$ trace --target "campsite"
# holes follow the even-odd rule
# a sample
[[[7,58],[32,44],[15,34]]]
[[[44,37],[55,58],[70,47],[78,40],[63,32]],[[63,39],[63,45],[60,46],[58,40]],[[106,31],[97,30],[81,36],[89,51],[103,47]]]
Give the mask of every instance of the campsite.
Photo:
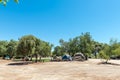
[[[0,0],[0,80],[120,80],[120,0]]]

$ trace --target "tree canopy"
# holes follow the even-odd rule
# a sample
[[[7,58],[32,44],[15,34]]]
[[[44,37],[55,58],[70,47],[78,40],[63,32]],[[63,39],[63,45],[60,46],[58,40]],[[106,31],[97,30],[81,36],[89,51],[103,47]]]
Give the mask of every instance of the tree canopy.
[[[93,58],[101,58],[106,60],[106,63],[112,56],[115,57],[120,56],[120,42],[117,42],[117,40],[110,40],[110,44],[102,43],[95,41],[92,37],[89,32],[85,32],[87,33],[82,33],[81,35],[76,37],[72,39],[70,37],[69,41],[65,41],[62,39],[60,39],[60,46],[56,46],[54,49],[53,54],[59,56],[61,56],[66,53],[71,54],[69,55],[74,56],[75,53],[81,52],[88,57]]]
[[[4,57],[5,55],[9,55],[11,59],[12,58],[15,56],[20,56],[24,57],[29,56],[33,57],[32,56],[36,57],[36,61],[38,57],[41,58],[41,57],[56,56],[61,56],[67,53],[68,54],[72,56],[73,56],[77,53],[79,52],[83,53],[86,57],[95,58],[101,58],[106,60],[106,62],[112,58],[120,57],[120,42],[116,41],[118,40],[111,39],[109,44],[103,43],[98,42],[93,39],[89,32],[85,32],[87,33],[81,33],[81,35],[73,38],[71,38],[67,41],[66,41],[62,39],[59,40],[60,45],[58,47],[58,45],[54,47],[53,51],[52,53],[52,49],[53,45],[48,42],[42,40],[38,38],[33,35],[25,35],[21,37],[21,38],[17,40],[19,41],[16,41],[12,39],[10,41],[6,41],[4,40],[0,41],[0,57]]]
[[[24,35],[26,36],[22,36],[18,41],[13,40],[7,41],[0,41],[0,56],[3,57],[7,55],[11,57],[9,58],[13,58],[14,56],[19,57],[19,56],[22,57],[26,57],[31,56],[32,58],[32,56],[36,57],[36,62],[38,57],[38,56],[45,57],[51,56],[51,52],[52,48],[53,45],[48,42],[41,40],[36,37],[32,35]]]
[[[0,0],[0,3],[4,5],[5,7],[8,1],[9,3],[9,0]],[[18,0],[14,0],[15,3],[18,3],[20,1]]]

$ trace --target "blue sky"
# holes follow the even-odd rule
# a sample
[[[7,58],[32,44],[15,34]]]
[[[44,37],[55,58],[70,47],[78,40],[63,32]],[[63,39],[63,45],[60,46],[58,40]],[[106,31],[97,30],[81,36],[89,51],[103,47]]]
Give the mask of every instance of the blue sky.
[[[73,38],[80,35],[83,32],[90,32],[94,40],[101,42],[108,43],[111,38],[115,38],[119,40],[120,40],[120,0],[20,0],[18,5],[11,0],[12,1],[8,3],[6,7],[0,5],[0,40],[8,40],[13,39],[17,40],[19,38],[24,35],[31,34],[41,39],[49,42],[55,44],[53,45],[58,45],[59,43],[59,39],[69,40],[67,39],[72,38]]]

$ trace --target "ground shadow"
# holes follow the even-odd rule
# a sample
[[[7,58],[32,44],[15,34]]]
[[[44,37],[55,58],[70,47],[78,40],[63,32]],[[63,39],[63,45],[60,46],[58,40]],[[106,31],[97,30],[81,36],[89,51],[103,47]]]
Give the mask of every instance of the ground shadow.
[[[10,66],[14,65],[12,66],[16,65],[20,66],[25,65],[32,64],[32,62],[13,62],[6,65],[12,65]]]
[[[101,62],[97,64],[99,65],[103,65],[101,64],[107,65],[111,65],[120,66],[120,64],[108,62],[109,63],[104,62]]]

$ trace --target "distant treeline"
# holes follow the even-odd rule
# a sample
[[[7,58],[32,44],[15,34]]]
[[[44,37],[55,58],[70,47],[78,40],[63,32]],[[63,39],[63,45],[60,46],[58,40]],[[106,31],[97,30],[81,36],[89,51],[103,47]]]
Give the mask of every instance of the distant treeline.
[[[53,56],[61,56],[65,54],[70,54],[68,55],[74,56],[75,53],[80,52],[87,56],[91,58],[102,58],[108,60],[112,57],[116,57],[120,55],[120,42],[119,42],[116,40],[111,39],[109,44],[103,43],[98,42],[93,39],[92,38],[92,37],[89,32],[85,32],[87,33],[82,33],[81,35],[71,39],[68,40],[70,41],[65,41],[62,39],[59,40],[60,46],[54,46],[54,50],[53,52],[51,51],[53,46],[53,45],[48,42],[46,42],[32,35],[26,35],[22,37],[17,41],[16,41],[12,39],[9,41],[0,41],[0,56],[2,57],[6,55],[9,55],[11,59],[12,58],[15,56],[33,56],[33,55],[37,58],[38,56],[42,57]]]
[[[81,35],[71,39],[68,40],[70,41],[65,41],[62,39],[60,39],[60,46],[57,46],[54,48],[53,55],[61,56],[62,55],[65,53],[67,53],[71,55],[72,56],[74,56],[75,53],[80,52],[87,56],[91,58],[101,58],[106,60],[107,61],[111,58],[116,58],[120,56],[120,42],[116,41],[118,40],[111,39],[109,43],[110,44],[105,43],[101,43],[94,40],[90,34],[89,32],[85,32],[87,33],[82,33]]]
[[[20,41],[16,41],[12,39],[13,40],[7,41],[0,41],[0,56],[4,58],[5,56],[9,56],[10,58],[11,60],[11,58],[20,56],[22,57],[26,57],[30,56],[31,57],[33,56],[37,58],[38,56],[43,57],[50,56],[51,54],[52,44],[49,43],[39,39],[32,35],[26,35],[22,37],[18,40]]]

